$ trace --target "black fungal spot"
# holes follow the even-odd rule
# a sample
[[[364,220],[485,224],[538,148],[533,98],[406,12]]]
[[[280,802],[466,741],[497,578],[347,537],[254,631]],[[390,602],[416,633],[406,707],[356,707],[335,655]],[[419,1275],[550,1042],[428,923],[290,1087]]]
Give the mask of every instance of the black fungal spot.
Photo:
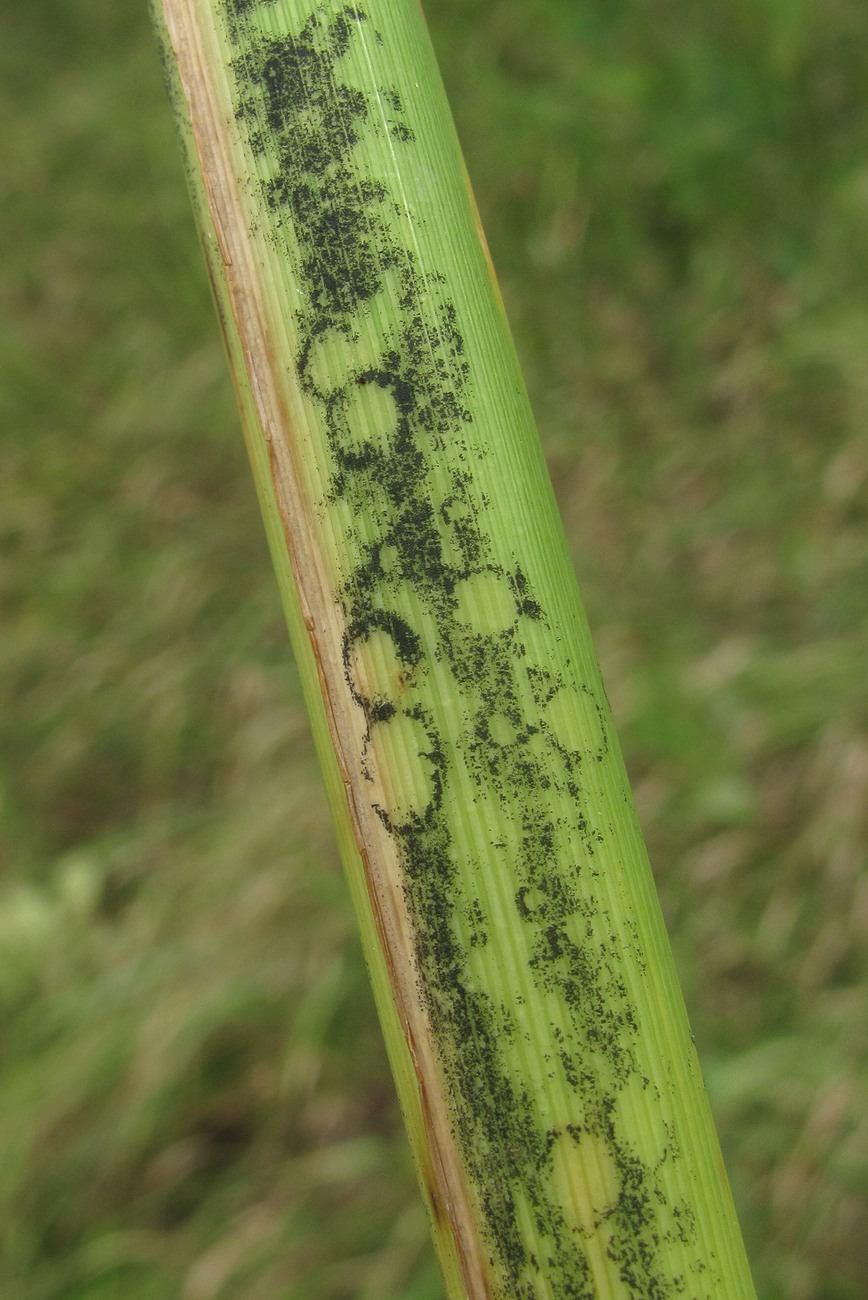
[[[395,150],[413,149],[425,124],[409,122],[396,86],[360,87],[344,61],[365,26],[365,41],[383,45],[362,7],[318,3],[294,35],[257,21],[275,0],[222,0],[222,10],[234,49],[235,111],[253,154],[277,161],[259,191],[264,224],[293,264],[303,300],[293,323],[300,340],[297,368],[301,391],[321,416],[330,454],[329,500],[350,507],[346,514],[379,521],[375,539],[348,524],[347,548],[357,558],[340,591],[345,626],[344,665],[348,690],[366,718],[368,745],[376,729],[403,724],[426,738],[418,756],[431,786],[424,806],[403,812],[371,804],[399,849],[407,905],[415,926],[420,988],[444,1065],[458,1142],[481,1200],[491,1258],[502,1281],[496,1300],[537,1300],[541,1294],[592,1300],[596,1292],[580,1229],[566,1221],[549,1185],[555,1152],[562,1143],[598,1142],[616,1173],[618,1195],[598,1211],[608,1253],[631,1300],[681,1295],[683,1279],[668,1277],[659,1264],[660,1179],[618,1133],[614,1115],[621,1090],[642,1084],[633,1054],[637,1020],[617,971],[619,958],[602,909],[583,900],[578,880],[590,866],[598,834],[581,810],[581,756],[557,743],[542,714],[564,684],[557,670],[530,663],[519,620],[547,628],[546,611],[517,557],[499,558],[484,525],[486,507],[467,469],[473,370],[446,275],[419,265],[417,252],[400,235],[403,208],[384,182],[366,175],[356,152],[361,140],[387,132]],[[549,1063],[575,1093],[575,1117],[561,1128],[543,1127],[533,1102],[511,1073],[502,1046],[516,1036],[521,994],[514,995],[515,1015],[475,986],[471,960],[484,961],[493,930],[478,898],[460,909],[454,838],[445,792],[456,778],[509,812],[512,836],[497,841],[530,954],[523,978],[560,1000],[564,1018],[551,1029],[558,1050]],[[335,380],[320,361],[328,338],[351,341],[376,318],[372,302],[388,287],[392,306],[375,363]],[[459,584],[480,574],[503,583],[514,601],[515,618],[492,632],[459,618]],[[394,691],[377,699],[354,678],[354,652],[378,632],[391,639],[399,669]],[[434,666],[449,673],[459,707],[454,732],[438,722],[437,704],[406,688]],[[363,388],[389,393],[397,413],[394,427],[363,433],[352,426]],[[395,593],[409,585],[426,629],[424,634],[391,610]],[[691,1241],[694,1227],[686,1206],[673,1213],[678,1232]],[[441,498],[444,462],[454,466],[446,498]],[[538,1233],[534,1251],[525,1240],[528,1217]]]
[[[225,0],[227,16],[229,17],[230,21],[240,19],[257,5],[257,0]]]
[[[488,933],[485,927],[486,919],[479,900],[475,899],[466,910],[466,919],[470,928],[470,939],[471,947],[485,947],[488,941]]]
[[[542,608],[538,601],[530,593],[528,581],[521,568],[516,568],[511,577],[511,584],[516,595],[517,607],[519,614],[536,621],[542,620],[544,617]]]

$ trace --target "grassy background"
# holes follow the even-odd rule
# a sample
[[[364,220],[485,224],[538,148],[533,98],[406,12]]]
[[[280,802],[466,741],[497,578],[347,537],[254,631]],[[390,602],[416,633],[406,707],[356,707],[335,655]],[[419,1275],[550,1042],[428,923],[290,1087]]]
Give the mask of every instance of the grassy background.
[[[7,0],[0,10],[0,223],[0,612],[0,1295],[9,1300],[432,1300],[440,1295],[292,670],[144,7],[107,0]],[[689,5],[672,0],[429,0],[427,6],[534,400],[631,772],[763,1300],[861,1300],[868,1292],[868,674],[868,17],[862,0],[732,0]]]

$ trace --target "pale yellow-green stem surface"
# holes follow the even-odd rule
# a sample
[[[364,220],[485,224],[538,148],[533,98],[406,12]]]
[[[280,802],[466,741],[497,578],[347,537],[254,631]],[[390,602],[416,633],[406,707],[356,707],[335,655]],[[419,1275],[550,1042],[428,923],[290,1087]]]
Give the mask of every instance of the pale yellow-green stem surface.
[[[547,474],[421,12],[415,0],[154,0],[155,13],[254,472],[388,1047],[450,1298],[513,1300],[740,1300],[754,1295],[649,868]]]

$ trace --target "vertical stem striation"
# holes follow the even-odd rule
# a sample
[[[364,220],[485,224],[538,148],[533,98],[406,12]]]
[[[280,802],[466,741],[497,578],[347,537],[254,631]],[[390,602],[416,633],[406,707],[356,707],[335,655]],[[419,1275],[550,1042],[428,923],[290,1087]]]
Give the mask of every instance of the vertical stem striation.
[[[345,853],[404,1104],[452,1294],[530,1300],[750,1297],[753,1293],[645,855],[532,419],[483,245],[424,25],[414,0],[367,0],[365,6],[280,0],[164,0],[158,12],[183,127],[204,161],[199,208],[278,572],[294,571],[297,598],[287,591],[297,646],[324,752]],[[398,1017],[384,1003],[387,978]]]

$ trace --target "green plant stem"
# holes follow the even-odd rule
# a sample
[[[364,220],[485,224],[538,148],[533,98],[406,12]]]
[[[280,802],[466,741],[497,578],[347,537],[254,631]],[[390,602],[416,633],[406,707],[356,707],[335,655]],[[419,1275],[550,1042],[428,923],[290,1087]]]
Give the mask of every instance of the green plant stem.
[[[248,445],[389,1051],[450,1296],[536,1298],[751,1297],[753,1291],[651,876],[541,451],[422,17],[415,0],[368,0],[363,6],[283,0],[162,0],[155,8]]]

